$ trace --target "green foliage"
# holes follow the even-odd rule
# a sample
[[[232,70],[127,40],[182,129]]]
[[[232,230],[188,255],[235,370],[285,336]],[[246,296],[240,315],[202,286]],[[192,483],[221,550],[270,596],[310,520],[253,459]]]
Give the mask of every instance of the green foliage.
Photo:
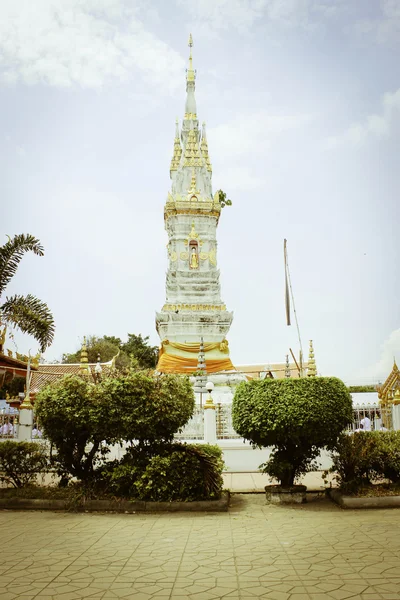
[[[9,326],[18,328],[23,332],[31,335],[39,342],[42,353],[52,343],[54,335],[54,321],[51,313],[47,305],[30,294],[26,296],[15,295],[6,299],[0,306],[0,321]],[[0,295],[1,297],[11,279],[16,273],[20,262],[25,253],[30,251],[39,256],[43,256],[44,252],[43,248],[35,237],[29,234],[20,234],[8,239],[6,244],[0,247]]]
[[[24,391],[26,381],[26,377],[17,377],[19,376],[13,377],[13,373],[6,372],[3,386],[0,389],[0,398],[5,398],[7,393],[12,397],[16,397],[19,393]]]
[[[204,445],[190,445],[175,443],[153,448],[154,453],[135,447],[123,458],[119,464],[107,465],[102,471],[103,478],[108,479],[108,491],[120,496],[149,501],[188,501],[220,498],[223,484],[222,474],[223,466],[220,447],[216,446]]]
[[[228,199],[227,200],[226,193],[222,190],[218,190],[219,197],[219,201],[222,209],[223,208],[226,206],[231,206],[232,204],[232,200]]]
[[[393,483],[396,484],[400,483],[400,431],[395,431],[379,432],[371,432],[378,437],[378,448],[379,450],[377,459],[374,465],[375,471]]]
[[[343,429],[352,421],[353,414],[351,397],[345,385],[339,379],[331,378],[312,377],[306,378],[277,380],[273,379],[254,380],[240,384],[236,391],[232,407],[233,426],[239,435],[250,441],[256,447],[273,447],[271,457],[263,466],[263,470],[286,486],[293,485],[295,479],[313,467],[313,462],[323,447],[332,447]]]
[[[7,483],[19,488],[31,484],[36,478],[38,474],[43,474],[47,471],[49,466],[46,448],[43,444],[32,442],[5,441],[0,444],[0,481]]]
[[[172,440],[173,436],[191,417],[194,407],[194,393],[188,378],[171,375],[155,377],[146,372],[131,371],[127,374],[105,379],[97,385],[91,384],[79,376],[68,376],[43,388],[38,394],[35,404],[35,409],[45,437],[49,439],[57,452],[55,461],[58,471],[65,479],[71,476],[83,481],[90,481],[95,475],[95,467],[101,463],[108,451],[108,445],[127,440],[137,440],[139,444],[144,446]]]
[[[348,389],[350,393],[358,393],[375,392],[376,390],[376,386],[372,385],[357,385],[355,386],[349,386]]]
[[[106,379],[96,388],[95,395],[99,394],[104,400],[108,407],[108,422],[114,422],[120,426],[120,438],[128,441],[137,440],[139,444],[146,445],[171,441],[175,433],[185,425],[193,414],[194,406],[194,393],[188,377],[172,375],[164,375],[156,377],[149,373],[137,371],[124,376]]]
[[[102,362],[107,362],[116,356],[120,350],[121,340],[118,338],[107,339],[107,335],[100,338],[93,336],[87,336],[86,346],[87,346],[88,361],[91,363],[96,363],[99,355]],[[62,363],[72,364],[73,363],[80,363],[81,357],[81,347],[76,352],[68,354],[68,353],[63,354],[62,359]]]
[[[149,335],[143,338],[141,334],[137,335],[128,333],[128,338],[127,342],[123,343],[120,350],[129,356],[136,359],[139,367],[143,369],[156,367],[158,358],[158,350],[157,346],[149,346]]]
[[[383,432],[377,431],[375,432],[356,432],[352,434],[342,434],[332,449],[332,466],[327,473],[334,473],[334,478],[342,490],[348,493],[354,493],[361,489],[371,485],[372,481],[384,478],[395,484],[400,483],[400,431],[393,431]]]
[[[110,444],[116,442],[119,438],[115,423],[108,420],[108,404],[100,394],[93,394],[97,388],[78,376],[67,376],[62,379],[47,386],[38,393],[35,403],[35,408],[44,436],[49,439],[56,450],[55,464],[60,475],[65,476],[73,476],[80,480],[86,480],[92,477],[95,465],[108,450],[102,442]]]
[[[149,345],[149,336],[142,337],[142,335],[128,334],[128,338],[127,342],[122,342],[120,338],[113,336],[105,336],[101,337],[93,336],[87,336],[87,342],[88,360],[93,363],[97,362],[99,355],[102,362],[106,362],[110,360],[118,354],[116,365],[117,369],[123,370],[132,366],[143,369],[152,368],[156,367],[158,356],[158,347]],[[76,352],[63,354],[62,363],[80,363],[81,350],[80,347]]]

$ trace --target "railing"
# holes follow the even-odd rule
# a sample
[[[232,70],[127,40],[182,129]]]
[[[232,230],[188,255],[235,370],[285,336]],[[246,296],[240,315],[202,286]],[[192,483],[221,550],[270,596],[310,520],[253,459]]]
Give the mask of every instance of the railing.
[[[353,408],[353,423],[348,427],[348,431],[358,431],[366,428],[362,427],[364,418],[368,418],[370,421],[370,430],[388,430],[393,429],[391,407],[384,408],[380,407],[361,407]]]
[[[13,439],[17,437],[18,420],[18,416],[9,414],[2,413],[0,416],[0,439]]]
[[[218,403],[216,406],[216,425],[217,439],[239,439],[241,436],[237,434],[233,427],[232,422],[232,404],[224,404]]]
[[[232,425],[232,416],[231,412],[232,408],[232,404],[222,404],[218,403],[216,406],[216,432],[218,440],[225,439],[240,439],[241,436],[237,434]],[[173,436],[178,440],[193,440],[204,441],[204,409],[197,405],[194,412],[193,416],[181,432]]]
[[[199,406],[196,406],[192,417],[182,430],[173,437],[178,440],[195,440],[204,441],[204,409]]]

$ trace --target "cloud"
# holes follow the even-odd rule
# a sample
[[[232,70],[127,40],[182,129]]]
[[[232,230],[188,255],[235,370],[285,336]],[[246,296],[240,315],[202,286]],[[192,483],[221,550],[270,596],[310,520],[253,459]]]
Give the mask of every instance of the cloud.
[[[226,187],[226,182],[229,182],[229,189],[235,191],[248,191],[260,188],[265,184],[264,180],[254,175],[248,167],[231,167],[218,172],[214,182],[214,189],[222,189]]]
[[[366,36],[373,37],[380,44],[400,42],[400,4],[398,0],[381,0],[380,5],[380,11],[378,17],[374,19],[363,19],[356,22],[354,26],[356,33],[360,36]]]
[[[364,121],[350,125],[346,131],[339,135],[330,137],[327,140],[325,146],[328,149],[336,148],[343,145],[359,146],[363,144],[370,138],[386,138],[390,136],[395,122],[400,112],[400,88],[392,93],[386,93],[382,99],[382,105],[380,114],[372,114],[366,117]]]
[[[42,83],[58,87],[69,87],[75,85],[91,88],[97,88],[113,80],[125,81],[138,75],[150,85],[161,84],[167,92],[172,92],[181,81],[184,62],[181,56],[155,35],[145,28],[143,21],[146,17],[146,3],[139,0],[39,0],[2,0],[0,7],[0,77],[7,85],[21,81],[26,84]]]
[[[240,158],[244,155],[251,153],[258,153],[267,151],[280,137],[283,134],[294,129],[297,129],[309,122],[311,117],[307,115],[271,115],[264,112],[259,113],[239,115],[230,123],[224,124],[208,130],[208,135],[210,151],[216,156],[219,156],[224,159],[231,159]]]
[[[212,32],[235,29],[241,33],[248,32],[256,22],[265,19],[267,23],[289,29],[295,28],[312,29],[318,26],[321,19],[335,17],[345,4],[345,0],[336,0],[336,6],[332,7],[331,0],[177,0],[178,6],[185,8],[197,26],[208,26]]]
[[[363,369],[356,374],[357,381],[362,381],[363,379],[366,383],[372,381],[376,382],[379,381],[384,382],[392,370],[394,358],[400,359],[400,329],[395,329],[383,343],[380,357],[376,363],[365,369]]]

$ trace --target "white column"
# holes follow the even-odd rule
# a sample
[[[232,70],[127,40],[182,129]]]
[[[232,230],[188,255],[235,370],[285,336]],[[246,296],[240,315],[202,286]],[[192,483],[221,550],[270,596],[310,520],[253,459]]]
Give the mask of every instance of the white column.
[[[22,404],[19,413],[18,441],[31,441],[32,437],[33,419],[33,408],[31,404],[31,408],[24,407],[24,404]]]
[[[392,404],[392,417],[393,429],[396,430],[400,430],[400,404]]]

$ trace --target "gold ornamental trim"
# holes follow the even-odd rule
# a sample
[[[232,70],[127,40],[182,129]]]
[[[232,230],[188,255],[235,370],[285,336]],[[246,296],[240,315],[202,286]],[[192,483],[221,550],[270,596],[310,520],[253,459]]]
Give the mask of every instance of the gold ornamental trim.
[[[190,311],[194,311],[194,312],[198,311],[202,312],[203,311],[208,311],[219,312],[227,310],[225,304],[218,305],[204,304],[165,304],[162,309],[162,312]]]

